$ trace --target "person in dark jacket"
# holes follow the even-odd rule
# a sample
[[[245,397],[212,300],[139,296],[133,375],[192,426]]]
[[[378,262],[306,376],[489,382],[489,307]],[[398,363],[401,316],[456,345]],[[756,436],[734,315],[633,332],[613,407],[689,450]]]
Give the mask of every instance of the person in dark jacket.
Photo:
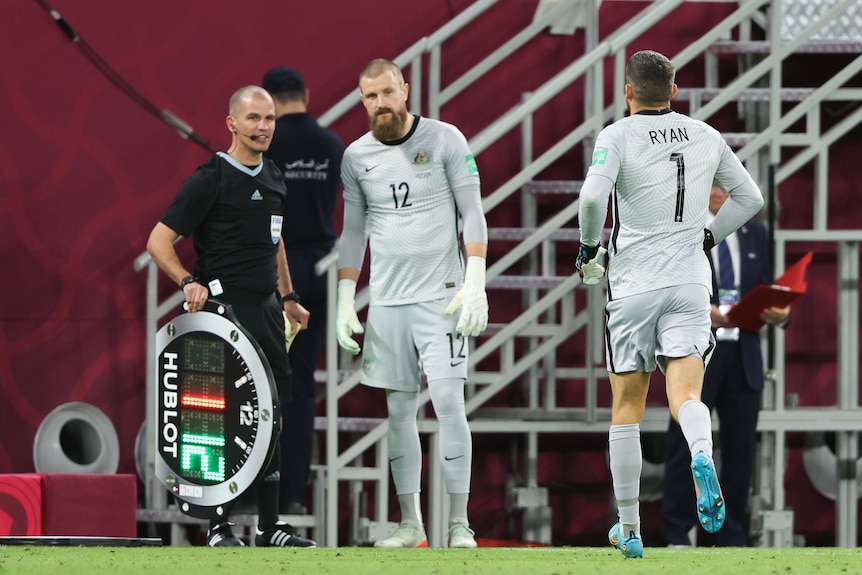
[[[276,114],[276,129],[270,146],[264,155],[274,161],[283,174],[291,209],[286,213],[282,236],[289,261],[295,293],[311,316],[308,328],[293,340],[288,355],[293,374],[292,396],[283,403],[284,429],[281,440],[281,472],[280,497],[282,513],[305,514],[304,503],[309,479],[314,436],[314,420],[316,412],[316,391],[315,370],[325,346],[327,319],[327,301],[326,276],[317,274],[315,265],[333,249],[336,237],[333,220],[336,202],[341,186],[341,160],[344,150],[343,142],[335,132],[321,126],[308,112],[309,92],[300,71],[286,67],[278,67],[267,71],[261,84],[273,97]]]

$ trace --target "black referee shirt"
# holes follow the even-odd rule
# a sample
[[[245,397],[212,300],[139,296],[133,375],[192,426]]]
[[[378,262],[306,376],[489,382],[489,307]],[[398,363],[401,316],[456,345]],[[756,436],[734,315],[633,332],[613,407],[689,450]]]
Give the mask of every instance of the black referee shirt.
[[[223,152],[219,152],[207,162],[199,167],[183,184],[160,221],[183,236],[191,236],[198,256],[193,272],[205,283],[218,278],[223,285],[263,294],[273,294],[277,288],[277,247],[283,226],[286,192],[281,173],[272,161],[265,159],[259,166],[250,168],[239,163]]]

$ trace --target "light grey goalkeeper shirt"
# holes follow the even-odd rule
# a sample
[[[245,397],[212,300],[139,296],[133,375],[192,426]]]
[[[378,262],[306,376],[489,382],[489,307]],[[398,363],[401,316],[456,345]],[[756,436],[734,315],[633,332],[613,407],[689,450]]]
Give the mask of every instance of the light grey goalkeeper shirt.
[[[596,140],[592,162],[580,194],[579,223],[582,244],[598,245],[607,214],[608,194],[612,195],[613,207],[612,235],[608,244],[609,259],[608,266],[609,298],[614,299],[681,284],[702,284],[711,292],[712,278],[708,260],[703,250],[704,232],[712,183],[716,182],[731,194],[713,224],[717,242],[754,216],[763,204],[762,194],[742,164],[718,132],[706,123],[666,109],[661,111],[644,111],[619,120],[601,131]]]
[[[342,162],[342,178],[344,189],[344,226],[339,245],[338,267],[362,269],[367,235],[370,246],[370,305],[401,305],[452,297],[463,284],[463,255],[459,232],[459,213],[464,217],[464,242],[487,241],[487,228],[482,210],[478,169],[465,137],[456,127],[444,122],[417,116],[409,133],[403,139],[380,143],[369,131],[347,147]]]

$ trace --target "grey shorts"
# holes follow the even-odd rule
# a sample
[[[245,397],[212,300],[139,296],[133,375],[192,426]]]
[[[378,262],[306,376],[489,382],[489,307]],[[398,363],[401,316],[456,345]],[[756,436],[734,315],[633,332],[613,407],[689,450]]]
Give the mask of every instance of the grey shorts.
[[[395,306],[369,306],[362,356],[362,371],[360,381],[369,386],[402,391],[418,391],[423,373],[428,382],[440,379],[467,379],[468,342],[455,332],[459,314],[446,315],[444,311],[450,300],[446,298],[427,302]]]
[[[707,365],[715,346],[715,340],[711,329],[709,293],[703,285],[687,284],[657,290],[608,302],[605,311],[607,323],[606,334],[607,370],[612,373],[643,372],[654,372],[657,366],[664,372],[667,358],[678,358],[693,355],[700,356]]]

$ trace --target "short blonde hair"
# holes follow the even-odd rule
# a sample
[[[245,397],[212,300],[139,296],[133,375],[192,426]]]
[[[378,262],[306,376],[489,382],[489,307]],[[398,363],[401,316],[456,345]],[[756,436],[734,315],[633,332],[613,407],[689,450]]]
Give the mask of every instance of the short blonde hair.
[[[363,69],[359,76],[360,83],[363,78],[375,78],[387,72],[391,72],[398,81],[401,86],[405,84],[403,74],[398,65],[391,61],[383,58],[377,58],[368,63]]]

